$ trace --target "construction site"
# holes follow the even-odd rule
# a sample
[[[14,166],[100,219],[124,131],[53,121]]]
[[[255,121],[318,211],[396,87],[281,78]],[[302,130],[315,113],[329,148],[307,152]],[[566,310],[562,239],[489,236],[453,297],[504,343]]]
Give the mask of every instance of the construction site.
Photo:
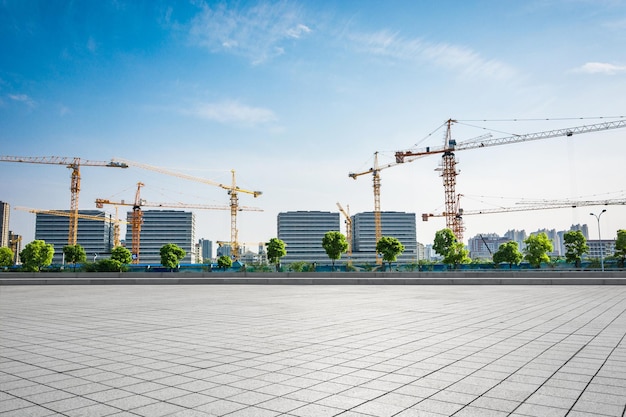
[[[263,195],[262,191],[243,189],[237,183],[236,171],[231,169],[229,182],[224,183],[174,170],[120,158],[103,161],[88,160],[77,157],[8,156],[0,156],[0,162],[54,165],[70,168],[70,200],[68,209],[55,209],[22,207],[12,202],[14,208],[50,219],[63,218],[56,223],[67,225],[67,236],[61,240],[64,244],[75,245],[80,242],[81,224],[102,223],[108,236],[105,248],[93,256],[105,256],[113,248],[124,244],[131,252],[134,265],[157,264],[159,246],[149,247],[147,234],[158,235],[158,246],[165,241],[176,241],[175,234],[187,226],[173,223],[163,229],[145,230],[146,213],[215,210],[229,212],[229,237],[211,240],[236,262],[251,248],[257,249],[258,257],[255,262],[263,263],[264,243],[273,236],[267,236],[263,241],[241,242],[239,235],[238,216],[250,211],[263,211],[263,207],[240,205],[239,196],[257,198]],[[626,205],[626,198],[621,195],[617,198],[589,199],[534,199],[530,196],[511,205],[463,210],[464,195],[457,190],[457,181],[460,171],[457,166],[457,152],[486,149],[492,147],[555,138],[569,138],[626,127],[626,120],[620,117],[614,120],[522,134],[495,137],[492,132],[464,140],[456,140],[453,127],[460,122],[450,118],[441,125],[443,145],[411,148],[396,151],[392,162],[379,162],[379,152],[373,152],[373,165],[368,169],[347,174],[353,180],[372,175],[373,203],[371,209],[359,214],[369,218],[355,236],[354,224],[360,217],[350,214],[349,204],[335,203],[339,213],[332,214],[317,232],[316,239],[326,231],[335,230],[345,233],[349,247],[341,262],[380,265],[382,260],[375,250],[376,243],[386,234],[397,235],[408,229],[410,233],[401,240],[408,249],[400,263],[415,264],[425,259],[424,245],[417,242],[414,220],[410,216],[401,227],[392,230],[390,224],[385,226],[385,213],[389,216],[395,213],[381,210],[381,173],[390,168],[410,164],[414,161],[432,156],[441,157],[438,172],[443,184],[443,212],[423,212],[418,216],[423,222],[444,218],[446,223],[440,226],[450,229],[459,242],[466,242],[464,218],[468,216],[486,216],[498,213],[528,212],[579,207]],[[81,171],[83,167],[115,168],[132,172],[150,171],[164,176],[205,185],[225,191],[228,204],[224,205],[153,201],[141,197],[145,182],[136,182],[134,194],[130,199],[98,198],[92,202],[87,203],[80,200],[81,184]],[[186,263],[203,263],[199,248],[193,246],[198,239],[192,234],[181,237],[191,242],[185,249],[190,253]],[[20,235],[13,233],[4,245],[18,252],[22,244]],[[315,258],[312,252],[300,258],[287,258],[289,262],[302,261],[324,263],[324,256]],[[489,244],[481,233],[480,238],[488,256],[498,248]],[[303,232],[306,222],[305,217],[301,217],[292,233]],[[92,211],[79,210],[79,200],[83,205],[109,211]],[[289,243],[287,252],[300,244],[297,240]],[[192,215],[186,222],[192,227],[194,220]],[[281,235],[280,214],[277,235]],[[320,243],[317,250],[323,254]],[[345,225],[340,227],[339,217]],[[369,234],[370,238],[358,238]]]

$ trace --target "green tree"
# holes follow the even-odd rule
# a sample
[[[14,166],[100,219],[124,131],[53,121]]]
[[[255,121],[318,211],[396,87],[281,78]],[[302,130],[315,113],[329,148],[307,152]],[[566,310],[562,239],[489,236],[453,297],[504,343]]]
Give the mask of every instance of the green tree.
[[[382,255],[383,261],[388,263],[388,268],[391,269],[391,263],[395,261],[400,254],[404,252],[405,248],[403,244],[399,240],[394,237],[387,236],[383,236],[376,244],[376,252]]]
[[[332,268],[334,271],[334,265],[336,260],[340,259],[342,254],[346,252],[348,248],[348,243],[344,235],[337,231],[327,231],[322,240],[322,246],[325,250],[328,256],[331,260]]]
[[[533,267],[538,268],[540,267],[542,262],[550,262],[550,257],[546,254],[554,249],[551,241],[548,237],[547,234],[542,232],[538,234],[529,236],[524,242],[526,245],[524,252],[524,257]]]
[[[493,260],[496,265],[503,263],[508,263],[511,270],[513,264],[517,265],[523,260],[523,256],[519,249],[518,243],[514,241],[510,241],[500,245],[498,249],[493,255]]]
[[[452,265],[456,268],[458,265],[471,262],[468,251],[464,247],[463,242],[458,242],[454,234],[451,229],[447,228],[436,232],[433,247],[436,253],[443,256],[443,263],[447,265]]]
[[[274,264],[277,272],[279,269],[280,259],[287,254],[285,242],[280,239],[276,238],[271,238],[265,245],[267,249],[267,254],[268,260],[270,264]]]
[[[615,242],[615,250],[614,255],[618,260],[620,268],[624,268],[626,259],[626,230],[621,229],[617,231],[617,238]]]
[[[160,253],[161,263],[163,266],[172,270],[178,267],[180,261],[186,256],[186,252],[181,248],[175,244],[169,243],[160,248]]]
[[[81,245],[77,244],[75,245],[67,245],[63,247],[63,251],[65,262],[68,263],[73,264],[73,269],[75,272],[77,263],[81,263],[86,261],[86,253],[84,249]]]
[[[589,248],[586,242],[586,240],[583,234],[580,230],[575,230],[573,231],[569,231],[564,234],[564,244],[566,251],[565,255],[566,261],[570,263],[574,263],[575,267],[578,268],[581,266],[582,255],[588,252]]]
[[[54,248],[52,244],[47,244],[42,240],[35,240],[24,246],[26,247],[20,252],[20,258],[22,261],[24,270],[32,272],[39,272],[42,268],[51,264],[54,253]]]
[[[132,261],[132,255],[130,251],[126,248],[122,246],[118,246],[112,249],[110,258],[119,262],[124,265],[130,264]]]
[[[10,248],[6,247],[0,247],[0,268],[6,268],[13,265],[13,261],[14,255],[13,251]]]
[[[232,266],[233,262],[231,258],[230,257],[226,255],[221,255],[217,260],[218,267],[222,268],[224,271]]]

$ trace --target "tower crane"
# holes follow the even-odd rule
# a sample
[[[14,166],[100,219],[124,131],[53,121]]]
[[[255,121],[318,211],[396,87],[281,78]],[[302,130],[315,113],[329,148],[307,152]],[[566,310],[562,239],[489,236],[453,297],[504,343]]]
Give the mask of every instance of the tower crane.
[[[120,246],[120,224],[127,224],[128,222],[124,220],[118,219],[117,216],[113,219],[105,217],[78,213],[78,219],[84,219],[89,220],[109,222],[113,224],[113,235],[114,247]],[[17,206],[13,209],[26,211],[37,214],[38,213],[64,217],[71,217],[72,213],[68,211],[51,210],[37,209]]]
[[[188,180],[219,187],[226,190],[230,196],[230,208],[231,220],[230,235],[231,246],[235,255],[239,253],[238,233],[237,224],[237,212],[240,211],[238,200],[238,193],[252,194],[255,198],[263,194],[261,191],[252,191],[240,188],[236,184],[235,170],[231,170],[231,176],[232,180],[230,185],[222,184],[208,179],[197,177],[182,173],[150,165],[118,158],[112,159],[117,162],[124,163],[128,165]]]
[[[117,201],[113,201],[106,199],[96,199],[96,207],[101,208],[105,205],[124,206],[131,206],[133,211],[131,217],[132,242],[131,251],[133,255],[133,263],[139,263],[140,245],[140,236],[143,214],[140,207],[186,208],[197,209],[222,210],[228,210],[232,208],[228,206],[205,205],[197,204],[167,203],[159,202],[151,202],[141,199],[140,192],[145,183],[138,182],[134,200],[133,202]],[[252,207],[238,207],[237,210],[254,211],[262,211],[261,209]]]
[[[352,220],[349,213],[349,206],[347,206],[345,210],[339,202],[336,202],[337,206],[342,214],[343,214],[345,218],[346,228],[346,238],[348,242],[348,246],[347,253],[348,257],[351,257],[352,253]]]
[[[444,186],[446,227],[451,229],[459,241],[462,241],[463,233],[462,217],[458,214],[460,207],[456,207],[456,178],[458,174],[456,167],[455,151],[475,149],[493,146],[517,143],[557,137],[570,137],[576,134],[580,134],[622,128],[626,127],[626,120],[611,121],[600,123],[525,134],[515,135],[500,138],[474,139],[458,143],[451,136],[451,126],[458,121],[450,119],[446,122],[447,126],[443,147],[428,148],[417,150],[399,151],[395,153],[397,163],[409,162],[417,157],[438,154],[442,154],[442,165],[441,169]]]
[[[378,242],[382,236],[381,206],[380,205],[380,192],[381,184],[380,171],[406,162],[410,162],[422,156],[421,155],[413,158],[409,158],[400,162],[398,161],[379,166],[378,161],[378,152],[374,152],[374,166],[365,171],[356,173],[349,173],[349,177],[356,179],[360,176],[371,173],[373,180],[374,204],[374,211],[375,241]],[[382,262],[382,258],[376,253],[376,263],[380,265]]]
[[[16,162],[42,164],[64,165],[68,168],[72,170],[71,177],[71,184],[70,188],[71,194],[69,223],[68,242],[69,245],[75,245],[77,240],[78,212],[78,205],[81,179],[80,172],[80,166],[92,166],[122,168],[128,168],[128,165],[122,162],[110,161],[98,161],[86,160],[76,157],[60,157],[56,156],[44,157],[29,157],[7,156],[0,156],[0,162]]]

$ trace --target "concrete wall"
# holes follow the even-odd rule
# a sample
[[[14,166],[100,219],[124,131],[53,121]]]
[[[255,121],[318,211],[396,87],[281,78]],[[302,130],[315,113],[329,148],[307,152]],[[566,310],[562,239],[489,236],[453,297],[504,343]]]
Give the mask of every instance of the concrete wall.
[[[536,271],[512,271],[508,272],[496,271],[436,272],[403,272],[301,273],[251,273],[247,272],[225,273],[94,273],[14,273],[10,272],[0,273],[0,285],[187,285],[191,284],[214,285],[246,284],[261,285],[626,285],[626,271],[558,271],[538,270]]]

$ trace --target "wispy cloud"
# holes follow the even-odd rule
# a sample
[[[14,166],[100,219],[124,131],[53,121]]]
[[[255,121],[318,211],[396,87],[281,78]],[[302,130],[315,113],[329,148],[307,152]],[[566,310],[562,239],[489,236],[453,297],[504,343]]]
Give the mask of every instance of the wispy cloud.
[[[31,109],[36,108],[37,104],[32,98],[25,94],[10,94],[9,93],[8,98],[14,101],[21,103],[25,105]]]
[[[276,121],[277,117],[272,110],[260,107],[253,107],[234,101],[224,101],[215,103],[200,103],[191,108],[184,111],[184,113],[188,114],[204,119],[226,124],[239,124],[252,126],[268,124]]]
[[[204,2],[201,3],[202,10],[192,21],[190,31],[190,37],[193,42],[214,52],[226,52],[247,58],[254,64],[259,64],[285,53],[284,41],[298,39],[312,32],[311,28],[304,23],[301,11],[291,2],[282,1],[271,3],[261,2],[252,7],[238,9],[229,2],[212,8]]]
[[[626,73],[626,66],[615,65],[610,63],[594,62],[589,62],[579,67],[574,69],[573,72],[592,74],[596,74],[613,75],[621,73]]]
[[[441,68],[458,71],[464,74],[474,76],[483,76],[501,79],[509,79],[517,73],[515,69],[495,59],[485,59],[472,49],[447,43],[436,43],[428,42],[418,38],[405,38],[396,33],[384,30],[372,33],[349,34],[348,38],[359,51],[376,55],[383,56],[401,61],[411,61],[419,63],[429,63]]]

